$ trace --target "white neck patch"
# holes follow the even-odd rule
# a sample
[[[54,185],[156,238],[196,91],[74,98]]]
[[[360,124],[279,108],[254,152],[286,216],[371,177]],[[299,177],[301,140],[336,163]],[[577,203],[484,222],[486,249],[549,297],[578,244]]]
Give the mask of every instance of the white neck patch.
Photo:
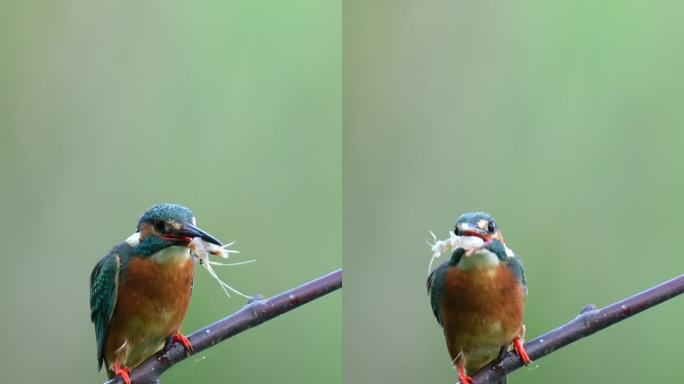
[[[151,257],[157,264],[178,264],[187,261],[190,257],[190,251],[188,247],[182,246],[170,246],[159,251],[153,254]]]
[[[496,267],[500,265],[500,260],[495,254],[488,250],[483,249],[469,256],[463,255],[460,260],[456,267],[460,269],[465,271],[470,270],[481,270],[488,269]]]
[[[134,247],[138,246],[140,243],[140,234],[138,231],[127,238],[125,241],[129,246]]]
[[[506,255],[508,258],[512,258],[516,257],[514,253],[511,249],[504,245]]]

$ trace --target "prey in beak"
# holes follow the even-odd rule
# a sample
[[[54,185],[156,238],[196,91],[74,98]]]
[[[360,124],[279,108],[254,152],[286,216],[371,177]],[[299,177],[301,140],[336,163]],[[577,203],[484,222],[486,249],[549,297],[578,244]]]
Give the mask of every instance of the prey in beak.
[[[454,228],[454,234],[457,236],[466,236],[479,238],[486,244],[493,240],[498,240],[501,244],[505,244],[502,234],[498,226],[491,216],[483,213],[476,212],[463,215],[456,221]],[[479,251],[481,247],[468,249],[464,256],[470,256]]]

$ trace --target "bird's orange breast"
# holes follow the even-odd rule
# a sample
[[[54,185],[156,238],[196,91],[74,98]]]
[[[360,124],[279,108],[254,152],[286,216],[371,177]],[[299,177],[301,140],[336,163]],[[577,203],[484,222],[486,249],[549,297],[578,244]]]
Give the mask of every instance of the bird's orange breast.
[[[449,351],[453,359],[464,358],[467,370],[475,370],[497,357],[501,346],[511,343],[515,337],[522,337],[524,333],[523,316],[525,295],[524,288],[511,271],[505,265],[487,269],[464,271],[454,267],[447,271],[444,288],[444,298],[440,306],[440,314]]]
[[[194,266],[192,258],[176,263],[159,264],[151,258],[131,257],[119,284],[115,308],[109,325],[104,349],[107,365],[118,363],[132,368],[138,365],[148,357],[162,349],[167,338],[180,330],[189,304],[194,275]]]

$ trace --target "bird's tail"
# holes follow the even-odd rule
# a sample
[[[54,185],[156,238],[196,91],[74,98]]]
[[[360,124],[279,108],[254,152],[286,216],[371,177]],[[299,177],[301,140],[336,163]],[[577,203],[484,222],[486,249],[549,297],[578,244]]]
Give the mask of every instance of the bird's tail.
[[[498,384],[507,384],[507,376],[505,376],[501,378],[497,383]]]

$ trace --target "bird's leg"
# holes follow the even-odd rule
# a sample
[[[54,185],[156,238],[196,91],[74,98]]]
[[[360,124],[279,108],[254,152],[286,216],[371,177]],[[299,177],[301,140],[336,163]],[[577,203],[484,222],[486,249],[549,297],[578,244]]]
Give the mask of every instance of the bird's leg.
[[[529,357],[524,348],[521,339],[518,337],[516,337],[513,342],[514,348],[516,352],[521,359],[524,365],[528,365],[532,361]]]
[[[131,384],[130,373],[130,369],[127,367],[121,367],[121,366],[118,362],[114,364],[113,364],[111,368],[115,375],[116,376],[121,378],[124,384]]]
[[[466,374],[463,361],[459,361],[458,363],[457,361],[457,370],[460,384],[472,384],[472,377],[471,377]]]
[[[177,333],[172,336],[172,341],[181,343],[185,349],[188,353],[189,355],[193,350],[193,348],[188,338],[185,336],[181,334],[180,329]]]

